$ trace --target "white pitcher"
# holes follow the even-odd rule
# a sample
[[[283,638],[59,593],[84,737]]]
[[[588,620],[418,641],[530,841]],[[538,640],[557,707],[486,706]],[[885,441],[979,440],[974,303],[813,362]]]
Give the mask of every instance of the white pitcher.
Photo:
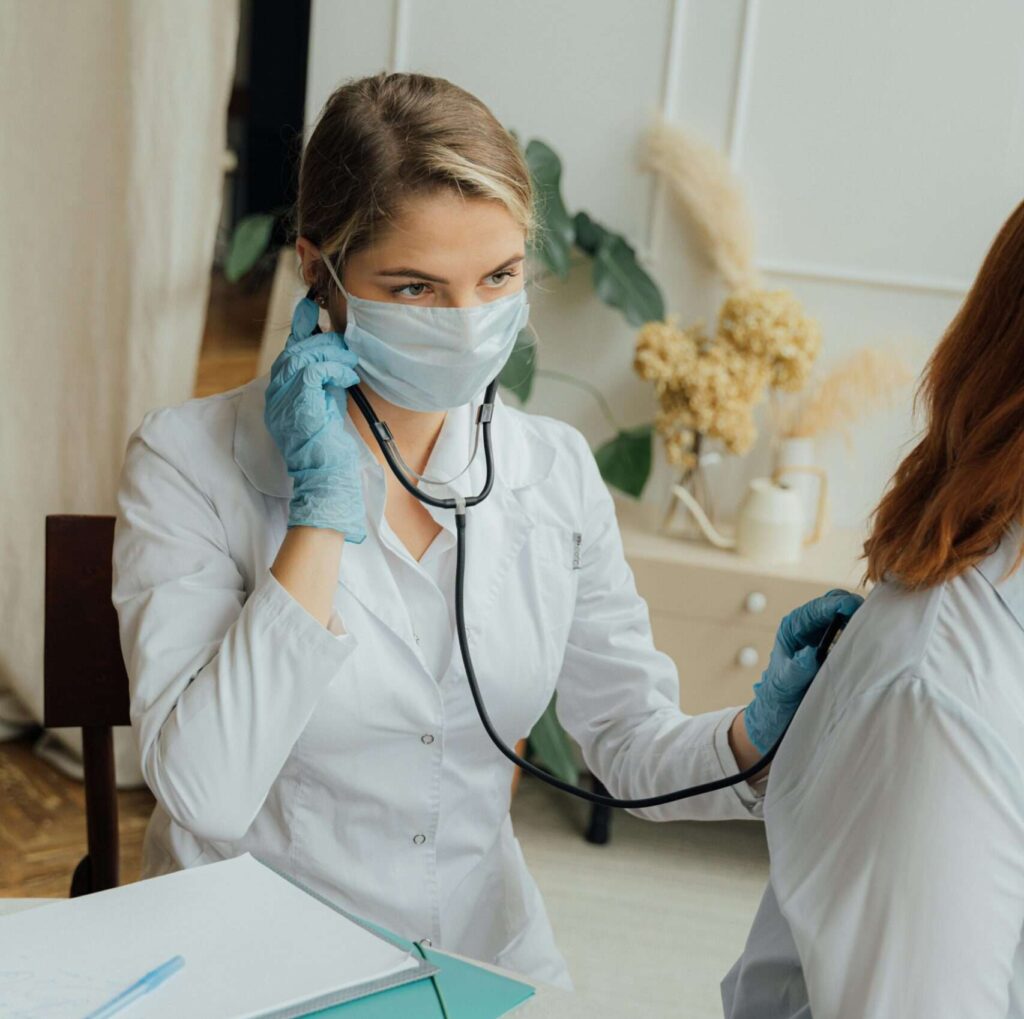
[[[798,562],[805,547],[818,539],[824,516],[826,489],[824,471],[819,468],[793,468],[781,467],[772,478],[762,477],[751,480],[738,515],[735,539],[725,537],[716,530],[693,495],[682,485],[673,485],[673,492],[691,512],[708,541],[720,548],[731,548],[741,555],[763,564],[786,564]],[[782,483],[782,476],[795,471],[820,473],[821,481],[815,523],[810,535],[805,540],[805,513],[800,493]]]

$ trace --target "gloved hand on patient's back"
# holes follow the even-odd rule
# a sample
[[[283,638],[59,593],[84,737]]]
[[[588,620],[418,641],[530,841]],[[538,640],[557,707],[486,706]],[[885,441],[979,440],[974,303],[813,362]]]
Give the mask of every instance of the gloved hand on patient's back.
[[[354,370],[358,358],[335,332],[312,334],[318,320],[318,306],[307,297],[298,302],[292,317],[292,329],[285,346],[272,365],[265,397],[264,422],[281,452],[294,483],[287,527],[304,525],[341,531],[348,542],[361,543],[367,535],[357,440],[345,430],[346,388],[361,381]]]
[[[768,752],[788,725],[819,668],[816,655],[817,646],[837,612],[852,616],[863,602],[862,596],[839,590],[834,590],[791,611],[781,622],[767,667],[760,681],[754,685],[754,699],[745,711],[744,722],[749,739],[762,754]]]

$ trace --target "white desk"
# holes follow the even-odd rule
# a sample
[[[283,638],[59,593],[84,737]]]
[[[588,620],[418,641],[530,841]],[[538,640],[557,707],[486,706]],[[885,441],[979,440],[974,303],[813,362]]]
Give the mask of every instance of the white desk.
[[[510,1014],[530,1019],[592,1019],[610,1015],[597,996],[575,994],[545,985],[534,984],[536,994]],[[0,918],[5,915],[40,906],[60,900],[52,898],[0,898]],[[484,967],[512,979],[523,981],[523,976],[492,966]],[[465,959],[476,965],[483,965],[476,960]]]

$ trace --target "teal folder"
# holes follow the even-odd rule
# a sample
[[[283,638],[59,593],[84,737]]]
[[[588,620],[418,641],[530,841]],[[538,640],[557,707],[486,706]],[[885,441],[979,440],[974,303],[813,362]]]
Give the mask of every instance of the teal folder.
[[[498,1019],[527,999],[535,992],[531,986],[493,973],[483,968],[426,948],[427,960],[440,970],[432,977],[440,987],[450,1019]],[[443,1016],[431,977],[378,992],[370,996],[312,1013],[310,1019],[431,1019]]]
[[[439,971],[428,977],[381,990],[368,995],[306,1014],[305,1019],[436,1019],[443,1016],[435,983],[440,989],[450,1019],[498,1019],[533,995],[535,989],[528,984],[496,974],[484,968],[424,947],[423,952],[428,963]],[[349,913],[289,875],[266,863],[271,869],[319,900],[369,930],[419,956],[413,943],[376,924]]]

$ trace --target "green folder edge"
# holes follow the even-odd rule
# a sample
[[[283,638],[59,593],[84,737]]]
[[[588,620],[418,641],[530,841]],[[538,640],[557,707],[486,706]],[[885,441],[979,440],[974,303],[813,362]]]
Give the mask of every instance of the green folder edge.
[[[438,984],[444,997],[450,1019],[497,1019],[528,999],[534,992],[533,987],[491,972],[473,964],[424,948],[426,955],[440,970],[433,978]],[[432,1019],[443,1014],[431,979],[421,979],[356,1000],[311,1013],[309,1018],[336,1017],[340,1019]]]
[[[484,968],[439,952],[434,952],[424,946],[423,953],[431,965],[421,962],[419,969],[406,971],[405,981],[352,1000],[342,1002],[308,1013],[290,1013],[312,1019],[396,1019],[430,1019],[443,1015],[434,986],[436,980],[444,997],[450,1019],[498,1019],[536,993],[531,985],[496,974]],[[378,925],[348,912],[285,872],[254,856],[262,864],[305,892],[365,929],[411,953],[415,951],[413,943]]]

